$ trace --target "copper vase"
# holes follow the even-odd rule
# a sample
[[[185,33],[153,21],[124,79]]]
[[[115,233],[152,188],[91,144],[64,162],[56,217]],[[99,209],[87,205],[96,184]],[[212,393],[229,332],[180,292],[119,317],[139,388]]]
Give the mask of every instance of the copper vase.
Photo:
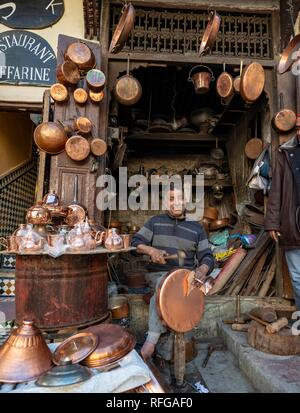
[[[12,332],[10,336],[1,348],[0,351],[0,382],[9,383],[20,383],[34,380],[47,371],[52,367],[52,354],[45,341],[40,330],[36,328],[33,321],[23,321],[21,326]]]

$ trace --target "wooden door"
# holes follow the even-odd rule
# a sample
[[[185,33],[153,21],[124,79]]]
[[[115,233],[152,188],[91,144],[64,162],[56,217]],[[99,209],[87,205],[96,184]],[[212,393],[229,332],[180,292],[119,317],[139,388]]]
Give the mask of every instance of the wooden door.
[[[56,156],[52,156],[51,161],[50,184],[50,188],[56,190],[60,197],[62,204],[67,205],[73,201],[74,197],[74,186],[75,176],[78,175],[78,201],[82,204],[87,207],[90,219],[101,216],[96,209],[96,182],[98,175],[105,170],[105,156],[97,159],[91,155],[84,161],[80,162],[76,162],[70,159],[65,152]],[[90,100],[83,106],[76,104],[73,98],[73,94],[74,88],[69,88],[69,100],[63,104],[55,104],[54,115],[54,121],[64,121],[76,117],[83,116],[89,118],[93,124],[92,137],[101,137],[106,141],[106,122],[102,122],[106,117],[106,99],[99,104],[92,103]],[[63,63],[64,59],[64,54],[69,44],[78,41],[76,38],[60,35],[58,39],[58,46],[57,65]],[[96,67],[101,69],[102,64],[100,43],[95,43],[84,40],[79,40],[88,45],[94,54],[96,59]],[[93,168],[98,160],[98,170]],[[87,89],[84,79],[84,87]]]

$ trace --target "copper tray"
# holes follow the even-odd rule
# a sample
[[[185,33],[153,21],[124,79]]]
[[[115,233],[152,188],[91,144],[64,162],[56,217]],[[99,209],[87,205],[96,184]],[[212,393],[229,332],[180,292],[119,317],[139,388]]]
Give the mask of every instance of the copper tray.
[[[122,50],[132,31],[134,27],[135,14],[135,10],[132,4],[128,2],[128,4],[124,6],[121,17],[115,30],[110,45],[109,49],[109,53],[114,53],[114,54],[118,53]]]
[[[61,365],[68,360],[71,360],[73,365],[83,360],[91,354],[96,348],[98,344],[98,336],[92,333],[84,332],[86,333],[81,333],[71,336],[58,346],[54,353],[52,358],[53,362],[57,365]]]
[[[277,68],[279,74],[283,74],[289,70],[293,63],[297,61],[293,59],[293,55],[295,51],[296,53],[300,47],[300,34],[297,34],[289,43],[287,47],[283,50],[282,55]]]
[[[194,288],[188,296],[184,296],[184,282],[185,278],[191,271],[187,269],[178,269],[178,270],[171,272],[161,279],[158,289],[157,298],[157,306],[159,314],[168,327],[174,331],[182,333],[187,332],[191,330],[198,325],[204,313],[205,297],[200,289]]]
[[[119,325],[107,324],[101,324],[103,325],[93,326],[83,331],[84,332],[90,332],[98,336],[99,341],[97,347],[94,352],[81,362],[84,365],[93,368],[105,366],[119,360],[128,354],[134,347],[136,343],[136,338]]]

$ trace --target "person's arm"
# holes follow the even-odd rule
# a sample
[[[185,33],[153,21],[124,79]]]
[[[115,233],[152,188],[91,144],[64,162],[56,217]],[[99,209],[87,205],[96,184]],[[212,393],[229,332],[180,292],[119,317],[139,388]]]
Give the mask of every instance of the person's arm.
[[[280,219],[280,213],[282,201],[282,186],[283,166],[283,162],[282,164],[284,154],[279,152],[277,154],[277,158],[272,180],[271,188],[269,194],[268,200],[267,211],[264,226],[265,230],[269,231],[269,233],[273,240],[277,242],[278,238],[281,224]]]
[[[159,250],[151,246],[153,238],[153,234],[154,227],[153,222],[153,218],[152,218],[146,222],[146,223],[133,237],[131,245],[136,248],[136,252],[139,254],[144,254],[150,256],[152,262],[162,264],[167,264],[163,256],[166,252],[162,250]]]
[[[215,261],[210,247],[208,241],[206,234],[202,228],[201,230],[197,247],[197,254],[198,266],[195,271],[195,286],[201,286],[206,277],[210,274],[214,267]]]

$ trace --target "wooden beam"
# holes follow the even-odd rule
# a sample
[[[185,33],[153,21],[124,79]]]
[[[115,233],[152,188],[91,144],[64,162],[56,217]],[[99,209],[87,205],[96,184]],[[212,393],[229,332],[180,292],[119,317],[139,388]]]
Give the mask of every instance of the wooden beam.
[[[147,61],[150,65],[152,61],[153,62],[168,63],[181,64],[179,63],[186,64],[188,63],[193,64],[199,64],[199,58],[198,54],[169,54],[157,53],[149,54],[137,52],[132,51],[134,52],[130,52],[130,61],[138,61],[142,62]],[[223,65],[224,63],[228,65],[240,67],[240,58],[236,57],[218,56],[203,56],[201,59],[201,64],[218,64]],[[254,61],[254,60],[259,63],[264,67],[268,68],[272,68],[276,66],[278,62],[273,59],[261,59],[243,58],[244,66]],[[118,54],[108,54],[109,61],[127,61],[128,57],[128,52],[121,52]]]
[[[36,202],[41,201],[42,201],[44,193],[45,172],[46,164],[46,158],[47,154],[43,151],[39,151],[38,171],[38,175],[36,187],[36,193],[35,200]],[[51,102],[50,94],[50,90],[48,89],[44,91],[43,102],[43,122],[47,122],[49,121]]]

